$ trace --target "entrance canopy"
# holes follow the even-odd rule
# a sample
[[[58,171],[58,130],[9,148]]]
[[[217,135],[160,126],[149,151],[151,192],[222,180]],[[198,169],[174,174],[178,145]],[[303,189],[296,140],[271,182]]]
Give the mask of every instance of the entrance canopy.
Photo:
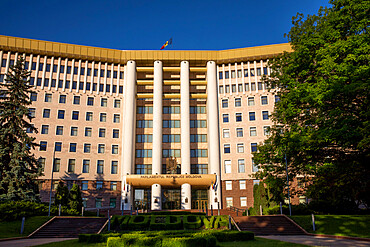
[[[161,174],[159,175],[126,175],[126,183],[131,185],[135,187],[148,187],[154,184],[158,184],[162,186],[169,187],[179,187],[183,184],[189,184],[192,186],[204,186],[208,187],[214,184],[216,180],[216,174]]]

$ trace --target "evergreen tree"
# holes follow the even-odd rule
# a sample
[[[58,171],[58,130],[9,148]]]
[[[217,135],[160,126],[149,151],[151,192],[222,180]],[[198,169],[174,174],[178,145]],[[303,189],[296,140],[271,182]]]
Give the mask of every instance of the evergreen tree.
[[[69,198],[69,192],[68,187],[64,185],[63,181],[59,181],[58,185],[56,189],[54,204],[58,206],[60,204],[63,206],[68,206]]]
[[[81,212],[82,208],[82,198],[80,188],[77,184],[73,184],[73,186],[71,190],[69,192],[69,200],[68,204],[70,209],[77,210],[75,211]]]
[[[28,83],[28,79],[31,73],[24,68],[24,59],[20,56],[15,65],[10,67],[4,81],[0,86],[1,89],[0,94],[0,200],[27,200],[34,201],[38,200],[38,181],[36,180],[42,173],[42,169],[36,158],[31,152],[38,145],[34,142],[35,138],[27,134],[26,129],[36,132],[37,130],[30,123],[32,119],[29,113],[28,106],[32,103],[29,96],[32,91],[31,87]]]

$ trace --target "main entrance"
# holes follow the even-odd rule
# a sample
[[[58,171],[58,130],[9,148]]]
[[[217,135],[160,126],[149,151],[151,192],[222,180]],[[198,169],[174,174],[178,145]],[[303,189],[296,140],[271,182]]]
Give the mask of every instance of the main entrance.
[[[137,188],[139,189],[134,189],[134,208],[135,210],[150,209],[151,201],[151,189],[141,189]]]
[[[179,189],[162,189],[162,209],[165,210],[181,209],[181,190]]]
[[[204,189],[206,190],[192,190],[192,204],[191,208],[194,209],[203,209],[205,210],[208,206],[208,190]]]

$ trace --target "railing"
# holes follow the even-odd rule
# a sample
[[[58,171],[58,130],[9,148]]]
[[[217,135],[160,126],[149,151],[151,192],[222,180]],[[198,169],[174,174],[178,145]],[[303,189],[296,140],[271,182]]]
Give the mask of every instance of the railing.
[[[236,212],[236,213],[238,217],[240,212],[241,214],[242,215],[245,210],[246,209],[242,209],[232,206],[230,206],[226,208],[228,209],[228,210]]]
[[[239,227],[235,221],[232,216],[229,215],[229,221],[230,219],[233,224],[234,224],[238,231],[241,231]]]

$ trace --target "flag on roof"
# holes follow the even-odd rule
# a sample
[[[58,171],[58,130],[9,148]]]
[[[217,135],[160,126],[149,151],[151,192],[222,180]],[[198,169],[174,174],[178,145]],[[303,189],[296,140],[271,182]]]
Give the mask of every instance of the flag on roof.
[[[167,41],[166,42],[160,49],[161,49],[161,50],[165,48],[167,46],[172,44],[172,38],[171,38]]]

